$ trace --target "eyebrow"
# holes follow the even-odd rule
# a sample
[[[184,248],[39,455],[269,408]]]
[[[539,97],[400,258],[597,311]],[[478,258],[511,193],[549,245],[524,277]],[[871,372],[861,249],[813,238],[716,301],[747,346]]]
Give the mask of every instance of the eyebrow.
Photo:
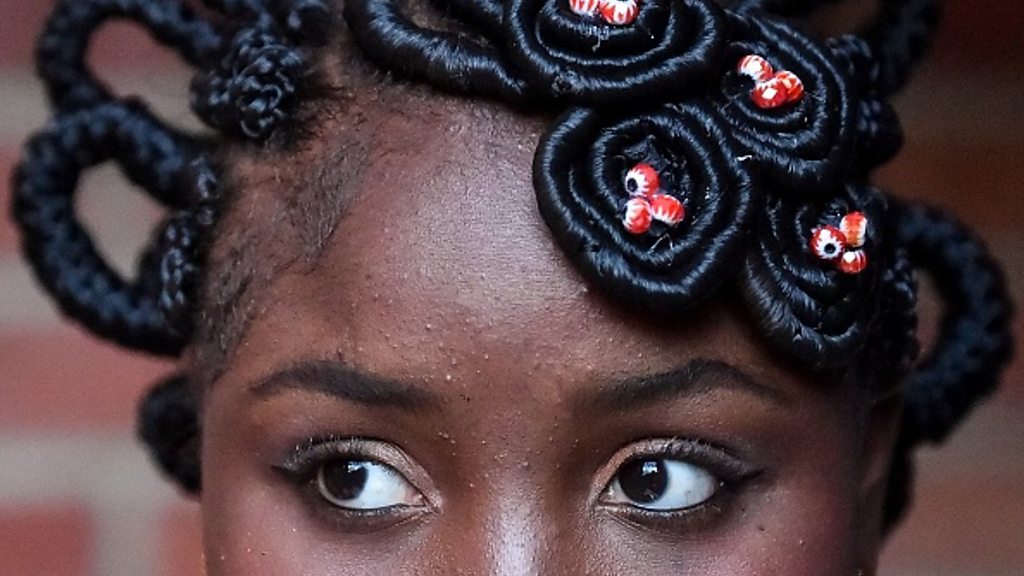
[[[584,392],[576,400],[577,406],[582,409],[596,408],[636,409],[673,399],[707,392],[713,389],[731,389],[750,394],[782,407],[791,405],[791,398],[779,389],[769,386],[751,375],[730,364],[719,360],[698,358],[672,370],[654,374],[630,377],[605,383],[595,389]]]
[[[441,397],[431,392],[397,380],[362,372],[340,361],[326,360],[307,360],[297,362],[256,381],[249,386],[249,391],[258,398],[268,398],[288,390],[299,390],[328,396],[371,407],[387,407],[414,410],[441,404]]]

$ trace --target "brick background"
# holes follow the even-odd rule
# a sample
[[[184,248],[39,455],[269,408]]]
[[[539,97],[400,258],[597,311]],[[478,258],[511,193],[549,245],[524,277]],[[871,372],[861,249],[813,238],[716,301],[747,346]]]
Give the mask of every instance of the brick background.
[[[158,479],[132,437],[133,409],[145,386],[167,370],[167,363],[132,355],[92,339],[60,319],[50,304],[38,294],[16,251],[16,240],[7,218],[0,221],[0,575],[137,576],[141,574],[184,576],[202,572],[196,509]],[[909,141],[899,159],[880,173],[880,183],[904,196],[924,198],[949,206],[980,230],[1006,264],[1017,300],[1023,302],[1024,268],[1021,185],[1024,180],[1024,125],[1020,105],[1024,60],[1018,58],[1024,3],[953,0],[932,61],[897,103],[903,113]],[[1020,497],[1024,483],[1024,362],[1016,361],[1002,391],[941,450],[921,453],[917,506],[892,539],[882,560],[884,576],[1006,576],[1020,573],[1024,560],[1024,501]],[[9,171],[24,136],[47,118],[40,87],[32,77],[31,46],[51,1],[0,0],[0,151],[0,202],[7,207]],[[129,25],[110,25],[90,52],[99,71],[124,93],[141,92],[165,118],[177,123],[194,123],[186,111],[187,70],[166,51],[155,47]],[[80,204],[85,219],[100,237],[100,244],[122,268],[127,270],[157,211],[120,183],[113,169],[88,174]]]
[[[17,554],[0,554],[0,573],[13,575],[18,574],[31,574],[37,576],[65,576],[71,574],[86,574],[90,564],[93,528],[88,511],[82,506],[74,503],[50,502],[43,506],[28,506],[20,508],[0,508],[0,516],[4,520],[0,525],[0,550],[18,551]]]

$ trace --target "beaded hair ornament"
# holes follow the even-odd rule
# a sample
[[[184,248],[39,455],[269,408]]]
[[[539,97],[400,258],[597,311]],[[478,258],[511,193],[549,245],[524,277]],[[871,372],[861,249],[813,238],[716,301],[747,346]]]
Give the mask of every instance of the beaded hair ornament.
[[[83,58],[93,31],[110,17],[134,19],[201,71],[192,84],[191,109],[222,137],[269,147],[285,145],[303,121],[303,103],[323,92],[317,56],[343,24],[365,58],[393,76],[459,95],[499,100],[526,112],[559,113],[541,139],[532,168],[538,207],[555,240],[584,277],[616,302],[672,322],[725,286],[738,289],[760,331],[777,350],[813,369],[839,369],[861,355],[878,374],[904,374],[917,354],[914,268],[929,271],[947,305],[941,332],[929,355],[904,379],[905,417],[888,510],[892,518],[903,508],[911,447],[923,441],[940,441],[994,385],[1011,349],[1010,305],[998,267],[978,240],[963,225],[932,209],[898,202],[870,184],[871,170],[893,157],[903,142],[897,116],[885,99],[901,87],[928,44],[937,20],[938,0],[884,0],[863,33],[816,40],[790,20],[829,2],[808,0],[739,0],[724,8],[712,0],[433,0],[415,9],[398,0],[345,0],[335,7],[322,0],[207,0],[199,13],[183,0],[64,0],[57,5],[40,39],[37,62],[56,115],[28,144],[14,182],[14,216],[22,230],[24,250],[40,281],[67,313],[99,335],[136,350],[175,357],[189,343],[208,238],[215,227],[224,194],[211,160],[218,141],[169,128],[138,102],[117,97],[88,71]],[[122,279],[104,260],[74,214],[74,194],[80,172],[109,159],[118,162],[127,176],[172,213],[144,252],[135,279]],[[181,378],[158,387],[143,406],[141,432],[166,470],[190,490],[198,490],[197,409]]]

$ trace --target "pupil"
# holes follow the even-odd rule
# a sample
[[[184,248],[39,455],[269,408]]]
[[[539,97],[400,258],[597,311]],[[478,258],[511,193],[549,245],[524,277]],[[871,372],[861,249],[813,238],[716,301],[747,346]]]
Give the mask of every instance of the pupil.
[[[837,248],[834,244],[826,244],[825,248],[825,252],[828,254],[832,254],[836,252]]]
[[[322,473],[323,486],[332,497],[342,501],[351,500],[359,496],[364,489],[368,475],[365,462],[349,461],[334,461],[323,464]]]
[[[635,460],[624,465],[619,473],[619,483],[625,495],[632,500],[639,503],[652,503],[663,496],[668,482],[668,474],[662,461],[658,460]]]
[[[634,177],[628,177],[625,182],[627,191],[631,193],[637,191],[640,185]]]

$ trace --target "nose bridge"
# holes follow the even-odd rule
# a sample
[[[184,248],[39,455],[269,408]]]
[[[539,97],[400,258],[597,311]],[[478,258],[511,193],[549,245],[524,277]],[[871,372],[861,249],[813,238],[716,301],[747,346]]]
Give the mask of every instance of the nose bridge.
[[[447,556],[441,573],[488,576],[521,576],[578,573],[567,564],[573,564],[579,555],[572,552],[580,547],[577,537],[573,543],[574,526],[578,525],[569,505],[545,496],[537,475],[528,473],[516,475],[516,480],[507,477],[484,490],[478,485],[471,496],[458,505],[458,509],[450,509],[445,532]]]
[[[486,558],[486,573],[498,576],[521,576],[541,574],[545,573],[544,566],[555,551],[551,548],[557,544],[551,540],[553,519],[545,512],[543,502],[538,500],[529,502],[515,501],[510,498],[502,498],[495,511],[487,523],[488,532]]]

